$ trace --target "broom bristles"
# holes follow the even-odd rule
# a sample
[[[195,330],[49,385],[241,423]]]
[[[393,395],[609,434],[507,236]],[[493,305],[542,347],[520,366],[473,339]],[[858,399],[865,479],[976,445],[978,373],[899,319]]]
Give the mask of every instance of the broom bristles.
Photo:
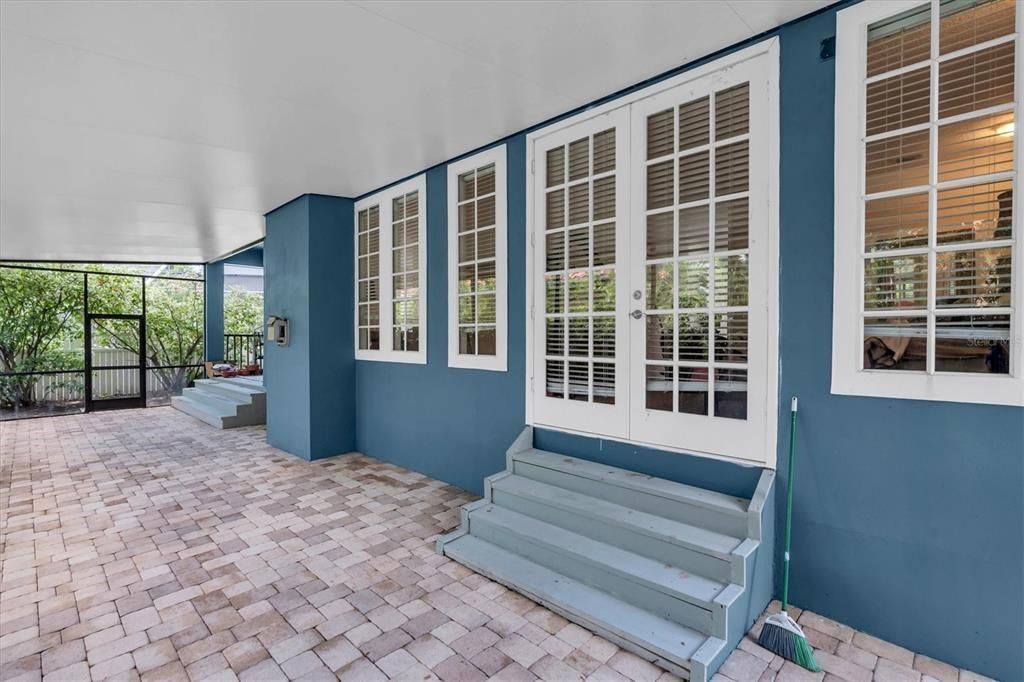
[[[800,627],[784,611],[768,618],[763,626],[757,643],[764,648],[812,672],[820,672],[821,669],[814,656],[812,648],[807,641]]]

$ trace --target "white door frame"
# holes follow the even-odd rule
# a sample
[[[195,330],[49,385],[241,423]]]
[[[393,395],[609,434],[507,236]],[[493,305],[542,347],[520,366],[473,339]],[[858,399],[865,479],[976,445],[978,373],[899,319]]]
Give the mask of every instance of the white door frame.
[[[526,286],[525,309],[526,331],[526,356],[525,407],[527,424],[589,436],[593,433],[544,424],[536,424],[534,412],[534,348],[537,321],[543,319],[543,311],[536,311],[538,318],[534,319],[535,280],[535,198],[533,171],[535,167],[535,143],[544,137],[638,101],[753,59],[765,59],[768,90],[766,115],[768,119],[768,178],[767,258],[768,264],[767,321],[768,365],[765,384],[765,447],[762,460],[745,459],[687,448],[672,447],[622,438],[603,436],[599,437],[669,451],[696,454],[722,460],[775,468],[776,462],[779,392],[779,203],[778,199],[779,167],[779,38],[773,37],[647,87],[562,120],[528,134],[526,141]]]

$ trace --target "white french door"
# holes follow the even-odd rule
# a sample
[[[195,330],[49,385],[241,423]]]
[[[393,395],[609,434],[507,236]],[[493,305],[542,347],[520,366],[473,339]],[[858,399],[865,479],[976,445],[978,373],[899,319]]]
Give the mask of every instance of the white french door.
[[[592,432],[599,423],[602,435],[628,438],[627,329],[624,314],[627,309],[628,211],[628,109],[618,109],[545,137],[534,146],[534,292],[533,315],[534,399],[535,413],[543,416],[544,422],[573,430]]]
[[[775,175],[772,137],[777,121],[771,110],[776,60],[774,50],[689,79],[596,116],[533,138],[533,317],[532,416],[535,424],[770,465],[774,460],[774,418],[777,363],[774,325],[773,222]]]
[[[630,325],[631,439],[751,460],[763,461],[766,420],[768,348],[768,146],[767,85],[757,60],[715,73],[631,105],[632,232],[630,285],[639,313]]]

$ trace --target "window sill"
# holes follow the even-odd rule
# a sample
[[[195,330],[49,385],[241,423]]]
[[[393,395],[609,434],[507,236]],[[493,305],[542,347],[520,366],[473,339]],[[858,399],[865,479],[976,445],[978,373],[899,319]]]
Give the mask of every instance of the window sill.
[[[355,360],[360,361],[381,362],[403,364],[412,364],[427,365],[427,360],[425,351],[421,351],[414,353],[377,351],[363,352],[357,351],[355,354]]]
[[[868,397],[1007,406],[1024,406],[1024,382],[1021,378],[1008,375],[981,374],[977,375],[949,374],[927,375],[889,370],[873,371],[838,372],[834,367],[831,389],[831,394]]]

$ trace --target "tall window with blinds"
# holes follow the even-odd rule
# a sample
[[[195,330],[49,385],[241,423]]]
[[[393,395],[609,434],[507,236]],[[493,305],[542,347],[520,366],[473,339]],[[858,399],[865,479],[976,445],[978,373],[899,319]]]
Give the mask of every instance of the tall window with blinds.
[[[546,151],[544,189],[544,275],[545,303],[543,312],[545,373],[545,393],[548,398],[612,405],[616,400],[616,208],[616,129],[612,128],[579,138]]]
[[[645,330],[646,386],[646,409],[739,419],[747,417],[747,380],[749,212],[749,83],[742,83],[646,116],[645,274],[646,300]]]
[[[415,352],[419,350],[420,332],[419,326],[420,318],[419,308],[420,298],[420,266],[419,253],[420,231],[419,191],[414,191],[392,199],[392,301],[393,315],[392,320],[393,350],[399,352]]]
[[[449,367],[506,371],[507,311],[506,245],[507,235],[506,184],[506,154],[504,144],[448,165],[449,313]]]
[[[425,178],[421,176],[360,201],[355,206],[356,302],[356,359],[420,363],[426,362],[425,306],[426,296],[426,244],[424,232],[425,198]]]
[[[955,389],[957,376],[1020,378],[1019,330],[1020,290],[1014,291],[1013,271],[1020,254],[1014,195],[1018,183],[1015,123],[1019,100],[1018,5],[1014,0],[933,0],[895,14],[878,7],[840,15],[840,38],[859,41],[857,105],[863,125],[851,131],[837,99],[837,134],[857,138],[858,176],[840,170],[837,179],[837,202],[853,181],[861,192],[847,205],[862,217],[856,222],[837,207],[837,241],[857,248],[838,257],[859,255],[856,298],[843,295],[837,275],[837,316],[855,304],[856,330],[836,331],[857,340],[845,353],[863,375],[889,374],[898,378],[878,380],[882,385],[907,387],[907,397],[972,400]],[[940,377],[929,389],[914,389],[915,377]],[[1017,387],[996,384],[993,395],[1024,393]],[[848,68],[856,44],[839,45]],[[839,163],[852,167],[837,148]],[[979,402],[988,402],[979,387]]]
[[[357,326],[357,348],[361,350],[379,350],[380,343],[380,205],[374,205],[358,211],[357,216]]]

